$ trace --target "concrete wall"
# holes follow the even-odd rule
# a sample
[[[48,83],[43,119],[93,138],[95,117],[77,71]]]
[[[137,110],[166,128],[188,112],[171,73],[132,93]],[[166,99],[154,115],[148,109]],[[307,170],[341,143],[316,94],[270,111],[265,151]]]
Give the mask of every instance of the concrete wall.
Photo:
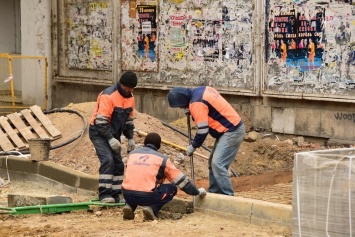
[[[42,56],[47,57],[48,65],[51,65],[51,1],[43,1],[29,0],[27,1],[21,1],[21,35],[22,55],[27,56]],[[43,94],[35,93],[44,90],[43,75],[34,75],[35,71],[29,72],[27,68],[23,66],[22,79],[22,94],[24,102],[26,103],[26,96],[34,103],[42,105],[43,101]],[[51,89],[50,89],[52,74],[50,66],[47,74],[48,82],[48,97],[51,98]],[[47,103],[47,109],[52,107],[50,98]],[[33,97],[37,94],[38,94],[37,98]]]

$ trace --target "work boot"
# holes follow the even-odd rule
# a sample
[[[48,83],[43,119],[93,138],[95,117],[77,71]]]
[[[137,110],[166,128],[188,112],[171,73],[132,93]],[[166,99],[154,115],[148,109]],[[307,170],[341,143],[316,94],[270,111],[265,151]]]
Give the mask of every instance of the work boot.
[[[111,197],[107,197],[100,200],[100,201],[104,203],[115,203],[115,199]]]
[[[157,218],[154,214],[153,210],[150,206],[146,206],[142,208],[144,209],[143,210],[144,220],[148,221],[152,221],[157,219]]]
[[[118,203],[126,203],[125,199],[124,199],[123,195],[119,195],[116,199],[115,197],[115,202]]]
[[[126,204],[123,208],[123,219],[126,220],[133,220],[135,215],[134,214],[132,207],[128,204]]]
[[[114,197],[115,203],[121,203],[123,201],[119,198],[121,197]]]

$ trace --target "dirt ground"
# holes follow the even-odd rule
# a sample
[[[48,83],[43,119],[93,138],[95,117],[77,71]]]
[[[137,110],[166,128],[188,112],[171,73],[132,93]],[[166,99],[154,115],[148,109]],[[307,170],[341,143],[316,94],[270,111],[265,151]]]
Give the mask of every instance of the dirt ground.
[[[16,216],[0,215],[0,236],[156,236],[160,234],[168,235],[203,236],[291,236],[291,228],[270,225],[266,226],[249,224],[231,217],[214,213],[205,214],[199,211],[176,218],[162,218],[157,221],[149,222],[144,222],[139,209],[134,221],[123,221],[121,208],[108,208],[91,212],[79,211],[69,213],[49,215],[28,215]],[[235,195],[250,198],[291,205],[292,201],[292,173],[294,153],[302,151],[331,148],[305,141],[301,138],[288,138],[269,133],[259,133],[256,140],[245,139],[230,169],[239,177],[232,177],[232,181],[235,187]],[[62,132],[62,137],[52,142],[54,149],[50,151],[50,161],[54,162],[75,170],[94,175],[98,175],[99,163],[94,148],[88,136],[87,124],[90,119],[95,103],[90,103],[70,104],[61,112],[51,112],[47,115],[58,130]],[[188,144],[188,138],[180,133],[187,133],[187,123],[186,116],[167,125],[158,119],[146,114],[136,111],[135,118],[136,132],[134,138],[137,146],[142,146],[146,133],[157,132],[161,135],[163,142],[160,152],[166,155],[181,169],[190,177],[191,171],[190,159],[184,156],[181,148],[185,148]],[[207,149],[199,148],[194,154],[194,176],[197,187],[208,187],[208,170],[207,166],[209,151],[213,145],[214,139],[208,137],[204,144]],[[0,188],[0,203],[4,201],[7,194],[18,190],[27,191],[24,187],[14,181]],[[27,192],[55,194],[64,194],[57,190],[53,190],[49,187],[36,187],[32,185]],[[250,120],[244,113],[240,112],[248,133],[252,130]],[[122,139],[122,156],[126,157],[126,147],[127,141]],[[74,197],[73,201],[84,201],[90,197]],[[179,191],[178,196],[182,198],[192,198]],[[70,111],[75,111],[83,115],[81,117]],[[192,126],[192,135],[196,130]]]
[[[188,237],[205,236],[241,236],[246,237],[287,236],[291,236],[288,228],[270,225],[266,226],[252,225],[229,216],[214,214],[211,215],[200,212],[195,212],[176,220],[168,220],[168,219],[149,222],[144,222],[142,214],[139,210],[134,221],[123,221],[121,208],[98,211],[91,213],[84,211],[79,211],[68,213],[49,215],[10,216],[0,221],[0,236],[16,237],[21,236],[53,236],[84,237],[95,236],[100,237],[133,236],[137,237],[156,236],[184,236]]]

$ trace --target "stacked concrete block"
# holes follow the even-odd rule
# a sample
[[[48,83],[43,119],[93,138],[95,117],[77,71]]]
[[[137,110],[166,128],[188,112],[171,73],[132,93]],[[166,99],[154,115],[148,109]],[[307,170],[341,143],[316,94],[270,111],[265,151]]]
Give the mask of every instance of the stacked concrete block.
[[[295,154],[294,168],[293,173],[293,193],[292,216],[292,229],[293,237],[309,237],[320,236],[343,237],[355,236],[355,149],[335,149],[319,151],[305,152]]]

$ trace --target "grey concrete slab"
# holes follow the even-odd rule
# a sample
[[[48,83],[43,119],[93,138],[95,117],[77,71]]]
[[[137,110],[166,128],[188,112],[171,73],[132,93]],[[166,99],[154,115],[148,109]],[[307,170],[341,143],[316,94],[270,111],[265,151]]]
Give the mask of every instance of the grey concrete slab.
[[[14,207],[29,206],[40,205],[59,204],[72,203],[72,198],[67,196],[51,195],[37,194],[25,193],[14,193],[12,194],[8,194],[8,207]]]

